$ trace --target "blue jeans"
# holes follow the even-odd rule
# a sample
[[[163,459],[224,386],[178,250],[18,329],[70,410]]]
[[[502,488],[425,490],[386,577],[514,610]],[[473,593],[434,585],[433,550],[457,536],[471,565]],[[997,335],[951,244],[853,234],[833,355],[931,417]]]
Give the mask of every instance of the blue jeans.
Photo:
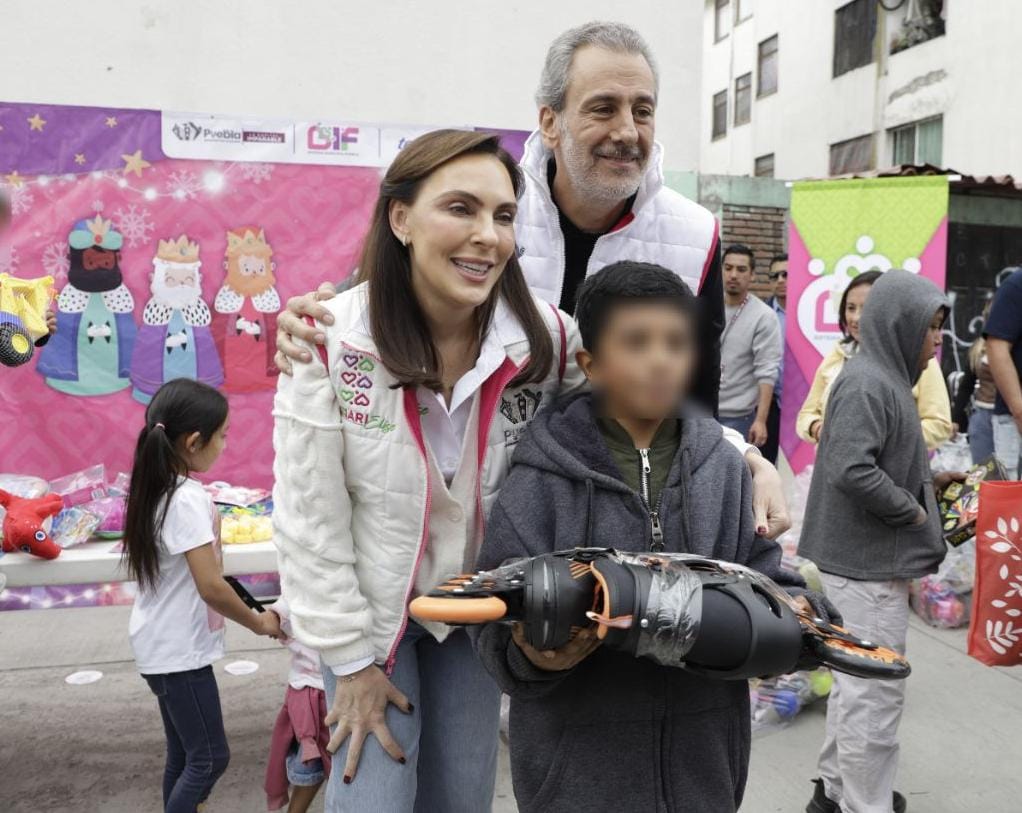
[[[163,797],[164,813],[195,813],[197,805],[206,800],[216,782],[227,768],[230,755],[225,733],[218,689],[212,666],[199,669],[160,675],[142,675],[157,698],[167,741],[167,755],[163,783]]]
[[[348,742],[334,755],[325,797],[325,813],[476,813],[492,809],[496,774],[500,704],[500,690],[481,665],[463,628],[453,632],[442,644],[411,620],[398,648],[395,668],[390,680],[416,708],[410,716],[389,705],[385,720],[395,740],[403,749],[408,763],[402,765],[390,758],[372,733],[365,740],[355,778],[346,786],[343,781]],[[328,708],[332,706],[337,682],[329,667],[322,668]]]
[[[969,446],[973,464],[976,465],[984,462],[994,454],[993,429],[992,425],[993,409],[974,407],[969,419],[967,431]]]
[[[756,418],[756,410],[743,416],[726,417],[722,416],[718,418],[719,423],[736,431],[747,441],[750,429]]]

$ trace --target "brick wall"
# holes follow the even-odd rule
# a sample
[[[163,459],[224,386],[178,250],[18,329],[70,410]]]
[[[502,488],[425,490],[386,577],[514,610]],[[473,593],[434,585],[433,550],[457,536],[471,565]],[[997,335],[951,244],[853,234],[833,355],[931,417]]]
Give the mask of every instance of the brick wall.
[[[766,299],[772,295],[771,284],[768,278],[769,264],[771,257],[786,252],[787,209],[771,207],[739,205],[724,203],[722,207],[721,235],[723,248],[734,243],[742,243],[754,250],[756,261],[756,276],[751,290]]]

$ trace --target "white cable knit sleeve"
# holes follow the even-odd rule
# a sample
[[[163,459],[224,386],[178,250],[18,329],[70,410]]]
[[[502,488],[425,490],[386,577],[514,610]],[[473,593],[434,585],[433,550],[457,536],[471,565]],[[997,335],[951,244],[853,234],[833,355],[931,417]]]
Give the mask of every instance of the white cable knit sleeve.
[[[346,488],[343,464],[343,440],[339,403],[326,368],[314,350],[312,363],[294,365],[294,376],[280,375],[274,407],[274,540],[277,548],[282,593],[289,605],[295,637],[302,643],[319,651],[326,665],[336,666],[375,656],[370,638],[371,620],[368,604],[361,592],[354,567],[355,551],[351,531],[351,502]]]

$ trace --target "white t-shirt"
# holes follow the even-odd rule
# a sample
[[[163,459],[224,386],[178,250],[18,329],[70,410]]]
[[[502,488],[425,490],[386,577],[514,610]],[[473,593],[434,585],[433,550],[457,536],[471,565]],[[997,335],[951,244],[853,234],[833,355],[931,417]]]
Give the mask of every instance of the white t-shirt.
[[[224,618],[205,604],[198,592],[184,554],[188,551],[212,543],[217,557],[221,558],[219,535],[219,517],[212,500],[198,481],[182,478],[171,500],[160,540],[160,577],[154,590],[138,590],[129,624],[129,634],[138,670],[143,674],[164,674],[197,669],[210,665],[224,656]]]

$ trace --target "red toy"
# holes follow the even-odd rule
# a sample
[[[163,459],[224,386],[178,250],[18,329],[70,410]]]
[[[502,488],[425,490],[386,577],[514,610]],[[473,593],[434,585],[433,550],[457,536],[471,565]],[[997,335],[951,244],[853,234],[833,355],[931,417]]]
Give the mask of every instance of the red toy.
[[[32,499],[20,498],[0,489],[0,503],[6,510],[2,525],[3,543],[2,548],[5,553],[24,552],[46,559],[58,558],[62,550],[51,538],[48,531],[49,524],[47,520],[60,512],[63,508],[63,500],[58,494],[51,494]]]

